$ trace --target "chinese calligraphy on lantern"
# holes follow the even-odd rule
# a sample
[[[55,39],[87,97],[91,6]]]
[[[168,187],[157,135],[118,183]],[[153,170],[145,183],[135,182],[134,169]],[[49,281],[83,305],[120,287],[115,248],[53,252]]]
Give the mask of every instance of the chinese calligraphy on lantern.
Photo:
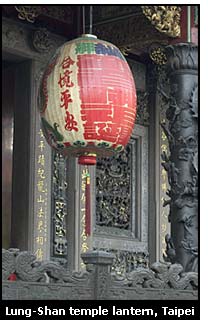
[[[45,255],[44,248],[47,238],[47,189],[45,169],[45,144],[44,137],[41,128],[38,133],[39,142],[38,143],[38,149],[36,165],[37,167],[36,174],[37,172],[37,180],[36,184],[37,196],[36,201],[37,205],[35,221],[35,242],[34,249],[37,260],[43,260]]]
[[[60,91],[61,96],[60,98],[61,104],[60,102],[60,107],[65,109],[65,129],[68,131],[73,131],[77,132],[78,130],[77,126],[77,122],[74,117],[74,116],[70,111],[70,105],[73,101],[71,97],[70,88],[74,87],[74,83],[71,79],[72,70],[70,70],[70,68],[75,62],[68,56],[69,57],[65,57],[61,65],[62,69],[62,71],[59,76],[59,80],[58,83],[61,93]]]

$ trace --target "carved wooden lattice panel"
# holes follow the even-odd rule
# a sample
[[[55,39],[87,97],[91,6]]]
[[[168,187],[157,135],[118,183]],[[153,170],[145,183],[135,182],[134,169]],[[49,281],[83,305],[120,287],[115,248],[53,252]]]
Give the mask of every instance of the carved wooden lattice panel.
[[[137,114],[134,128],[131,139],[123,152],[109,158],[98,159],[96,171],[96,185],[95,194],[96,200],[93,241],[93,248],[97,250],[101,250],[113,253],[115,257],[113,264],[113,270],[117,275],[122,275],[139,267],[148,265],[148,129],[149,123],[148,100],[148,93],[146,87],[146,66],[133,60],[128,60],[131,69],[134,77],[138,97],[137,110]]]
[[[108,158],[102,158],[98,159],[97,163],[96,178],[96,224],[102,226],[113,227],[121,229],[129,230],[131,227],[131,216],[132,212],[131,201],[132,184],[131,179],[131,171],[132,157],[131,146],[132,145],[128,144],[124,151],[112,157]]]
[[[60,257],[65,257],[67,254],[67,248],[66,225],[67,207],[66,192],[67,187],[66,176],[66,159],[59,153],[53,152],[53,171],[52,194],[52,215],[53,221],[52,225],[53,237],[53,256]]]

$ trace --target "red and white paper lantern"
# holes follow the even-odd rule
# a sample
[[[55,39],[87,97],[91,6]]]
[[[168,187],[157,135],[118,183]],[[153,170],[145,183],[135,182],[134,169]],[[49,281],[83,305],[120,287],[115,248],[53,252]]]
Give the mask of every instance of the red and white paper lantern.
[[[58,49],[56,53],[47,67],[41,83],[40,96],[40,110],[44,133],[47,140],[50,145],[65,155],[79,156],[79,164],[96,164],[96,156],[108,156],[123,150],[131,135],[134,124],[136,113],[136,95],[135,86],[132,74],[128,65],[125,59],[117,47],[108,42],[97,39],[96,36],[86,34],[81,37],[66,43]]]

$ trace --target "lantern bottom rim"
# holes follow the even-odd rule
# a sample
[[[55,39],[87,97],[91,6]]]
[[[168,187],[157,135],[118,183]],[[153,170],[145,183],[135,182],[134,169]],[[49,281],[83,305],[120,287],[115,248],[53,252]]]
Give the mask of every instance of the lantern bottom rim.
[[[94,153],[86,153],[88,154],[80,155],[78,158],[78,164],[83,165],[96,165],[96,161],[97,155]]]

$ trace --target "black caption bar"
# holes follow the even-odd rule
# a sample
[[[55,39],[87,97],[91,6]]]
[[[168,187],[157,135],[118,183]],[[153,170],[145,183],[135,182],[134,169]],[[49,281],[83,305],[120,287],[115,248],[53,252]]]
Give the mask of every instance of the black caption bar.
[[[1,301],[0,310],[1,308],[1,319],[11,319],[15,320],[32,319],[62,319],[71,320],[75,319],[79,320],[90,319],[130,319],[141,320],[145,319],[149,320],[160,319],[158,320],[165,319],[183,320],[185,319],[196,320],[200,319],[199,305],[199,301],[169,301],[167,300],[161,301],[105,301],[99,300],[101,301]]]

